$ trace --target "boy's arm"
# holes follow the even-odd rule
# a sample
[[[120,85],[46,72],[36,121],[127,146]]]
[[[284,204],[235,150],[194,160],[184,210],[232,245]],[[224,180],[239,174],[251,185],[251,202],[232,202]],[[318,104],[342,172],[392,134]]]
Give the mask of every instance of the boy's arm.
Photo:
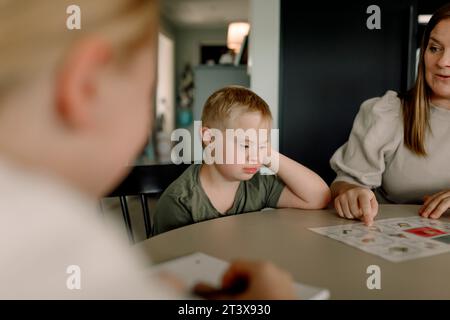
[[[272,151],[274,157],[278,156],[279,158],[278,172],[276,172],[278,176],[286,185],[280,196],[276,207],[289,207],[305,209],[321,209],[327,206],[331,199],[331,195],[329,187],[321,177],[309,169],[293,160],[273,150]]]

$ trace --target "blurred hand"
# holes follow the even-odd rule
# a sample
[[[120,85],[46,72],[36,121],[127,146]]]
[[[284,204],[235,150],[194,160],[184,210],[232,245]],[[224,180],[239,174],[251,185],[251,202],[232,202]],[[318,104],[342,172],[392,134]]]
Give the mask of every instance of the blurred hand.
[[[445,190],[447,191],[442,191],[433,195],[424,197],[424,203],[419,212],[422,217],[436,219],[440,218],[450,207],[450,190]]]
[[[218,289],[203,283],[197,284],[194,289],[194,293],[208,299],[226,299],[232,300],[236,299],[249,300],[268,300],[283,299],[287,300],[296,298],[294,291],[293,280],[290,274],[280,269],[271,263],[266,262],[235,261],[230,266],[223,276],[222,281],[222,288]]]
[[[156,274],[161,282],[162,282],[172,290],[181,295],[185,293],[188,288],[186,284],[179,278],[175,275],[169,272],[163,271],[160,272]]]
[[[364,187],[356,186],[349,189],[339,195],[335,198],[334,205],[340,217],[350,219],[360,219],[368,226],[372,225],[374,219],[378,212],[378,203],[376,199],[375,194],[369,189]]]

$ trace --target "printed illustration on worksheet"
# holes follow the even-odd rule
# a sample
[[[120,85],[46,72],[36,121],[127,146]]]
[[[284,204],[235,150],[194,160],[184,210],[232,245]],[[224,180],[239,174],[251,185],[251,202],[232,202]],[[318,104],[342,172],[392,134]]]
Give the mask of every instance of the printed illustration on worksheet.
[[[309,228],[313,231],[380,257],[393,262],[398,262],[445,253],[450,251],[450,220],[435,220],[418,217],[409,217],[407,218],[397,218],[378,220],[372,226],[368,227],[361,223],[347,224],[327,227],[315,228]]]

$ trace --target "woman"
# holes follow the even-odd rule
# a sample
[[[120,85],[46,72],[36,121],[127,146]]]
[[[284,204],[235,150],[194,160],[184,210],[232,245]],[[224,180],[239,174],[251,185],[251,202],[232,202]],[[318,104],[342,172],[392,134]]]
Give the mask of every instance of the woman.
[[[330,162],[337,176],[331,187],[335,208],[341,217],[349,219],[359,218],[370,226],[378,210],[378,202],[423,204],[419,212],[421,216],[436,219],[446,212],[450,206],[450,4],[438,9],[429,22],[423,38],[416,82],[413,88],[403,95],[399,95],[389,90],[383,97],[371,99],[364,102],[355,120],[348,142],[336,151]]]
[[[155,279],[144,279],[140,276],[147,262],[131,253],[131,249],[115,235],[106,231],[96,210],[96,199],[111,190],[127,173],[126,164],[132,163],[146,141],[149,134],[156,64],[157,12],[154,0],[79,0],[75,3],[81,8],[81,30],[67,30],[66,25],[66,10],[73,1],[55,0],[28,1],[2,0],[0,5],[0,212],[2,221],[0,225],[0,298],[169,298],[176,297],[176,293]],[[292,282],[288,275],[269,264],[245,262],[234,263],[226,275],[229,286],[238,277],[246,276],[249,285],[244,292],[230,298],[282,298],[293,297]]]

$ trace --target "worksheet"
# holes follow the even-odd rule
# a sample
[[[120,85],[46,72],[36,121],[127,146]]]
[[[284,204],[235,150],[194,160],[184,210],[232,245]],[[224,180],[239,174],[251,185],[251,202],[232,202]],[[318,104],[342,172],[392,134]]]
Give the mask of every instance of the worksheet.
[[[198,252],[185,256],[159,264],[152,267],[152,271],[156,273],[163,271],[167,273],[175,276],[186,284],[188,288],[192,288],[196,284],[200,282],[204,282],[216,287],[220,287],[222,277],[229,265],[228,262],[208,255],[200,252]],[[298,299],[321,300],[328,299],[330,295],[329,290],[303,284],[297,282],[294,284]],[[198,297],[192,295],[191,299],[198,299]]]
[[[450,252],[450,222],[448,219],[436,220],[418,217],[396,218],[378,220],[369,228],[362,223],[358,223],[316,228],[309,228],[313,231],[339,241],[367,252],[381,257],[392,262],[400,262]]]

